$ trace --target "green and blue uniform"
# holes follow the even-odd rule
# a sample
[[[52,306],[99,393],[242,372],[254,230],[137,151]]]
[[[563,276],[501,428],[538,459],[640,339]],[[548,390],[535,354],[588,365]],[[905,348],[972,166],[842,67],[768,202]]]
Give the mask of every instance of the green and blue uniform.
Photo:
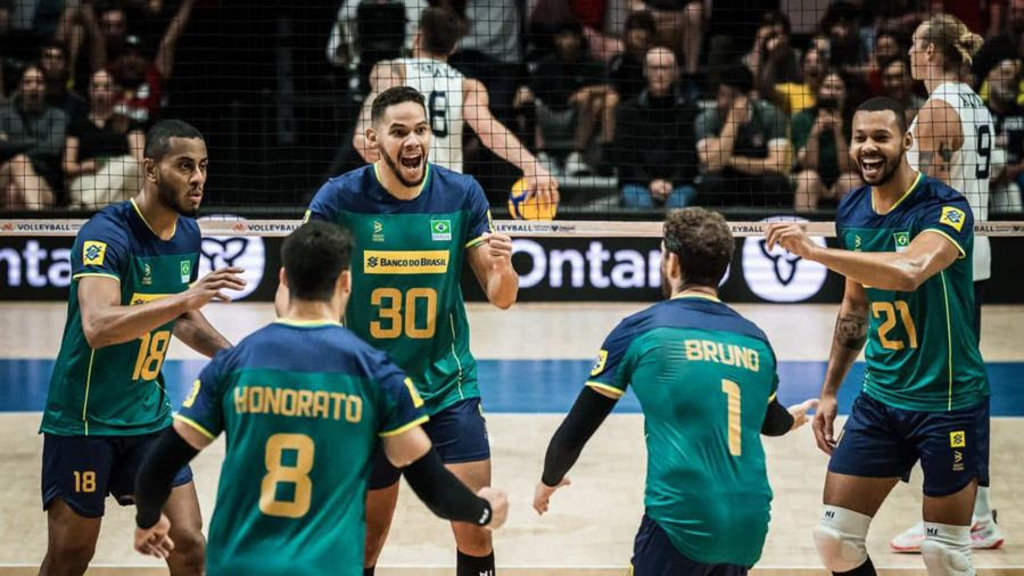
[[[56,497],[61,497],[79,514],[90,517],[103,516],[103,499],[110,492],[125,504],[132,490],[135,471],[152,435],[171,424],[171,408],[161,370],[175,325],[173,320],[128,342],[92,349],[83,332],[78,287],[86,277],[105,277],[119,282],[120,306],[140,305],[187,290],[197,276],[201,237],[198,225],[193,218],[179,217],[169,241],[156,236],[132,199],[106,208],[91,218],[79,231],[70,254],[72,273],[66,322],[61,345],[52,374],[40,432],[45,433],[42,487],[44,508]],[[175,482],[180,485],[192,477],[186,468]]]
[[[984,486],[988,480],[988,408],[989,384],[973,327],[975,310],[972,265],[974,217],[967,200],[960,193],[939,181],[919,174],[911,186],[886,214],[875,210],[872,188],[867,185],[851,192],[841,201],[835,222],[841,248],[865,252],[903,252],[921,234],[939,234],[955,246],[960,258],[909,293],[864,286],[869,301],[865,375],[862,392],[856,401],[838,447],[831,460],[829,469],[839,473],[872,477],[906,476],[919,458],[925,473],[925,493],[938,496],[956,492],[977,476]]]
[[[432,421],[425,428],[445,463],[486,460],[490,456],[485,425],[480,411],[476,361],[469,349],[470,333],[460,283],[467,250],[482,244],[482,236],[491,231],[489,204],[479,184],[471,177],[429,163],[418,197],[405,201],[392,196],[382,185],[377,171],[390,169],[380,163],[355,170],[327,181],[313,199],[305,218],[338,224],[353,235],[352,295],[346,308],[345,325],[359,337],[384,352],[413,379]],[[371,488],[381,488],[397,482],[400,473],[380,457],[379,471],[371,482]]]
[[[666,535],[676,550],[692,562],[750,567],[759,559],[767,532],[772,498],[760,435],[765,416],[778,384],[775,355],[763,331],[718,300],[711,297],[687,296],[661,302],[622,321],[606,339],[587,385],[620,397],[631,385],[644,412],[648,463],[645,497],[646,516]],[[638,554],[645,535],[643,529],[637,540]]]
[[[360,576],[363,570],[366,489],[378,438],[398,434],[428,420],[412,382],[383,354],[361,341],[350,331],[335,322],[296,322],[283,320],[262,328],[230,349],[220,352],[199,376],[176,418],[212,440],[223,431],[228,441],[209,536],[206,571],[210,576],[243,574]]]

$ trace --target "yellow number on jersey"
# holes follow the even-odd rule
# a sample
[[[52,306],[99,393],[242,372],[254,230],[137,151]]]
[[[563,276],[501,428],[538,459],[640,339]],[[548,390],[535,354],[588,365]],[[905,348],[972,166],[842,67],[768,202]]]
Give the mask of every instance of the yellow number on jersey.
[[[910,314],[909,307],[905,301],[895,301],[894,303],[886,302],[873,302],[871,307],[873,316],[878,319],[881,315],[885,317],[878,329],[879,342],[885,348],[891,350],[902,350],[908,346],[915,350],[918,346],[916,327]],[[904,326],[909,342],[906,343],[900,340],[890,340],[887,335],[897,324],[897,313]]]
[[[721,383],[722,385],[722,392],[728,395],[728,433],[729,451],[732,456],[741,456],[742,450],[741,421],[741,390],[738,383],[724,378]]]
[[[280,517],[297,518],[304,516],[309,510],[312,490],[312,481],[308,475],[312,469],[314,461],[314,442],[308,435],[280,433],[268,437],[265,450],[265,465],[268,471],[262,480],[259,507],[263,514]],[[279,483],[294,484],[294,495],[292,500],[278,500],[276,492]],[[285,466],[282,462],[284,450],[292,450],[296,452],[296,460],[294,466]]]
[[[436,329],[437,293],[433,288],[412,288],[405,293],[404,298],[400,290],[393,288],[377,288],[371,294],[371,304],[379,308],[379,319],[370,323],[370,335],[378,339],[392,339],[400,337],[404,333],[407,337],[417,339],[428,339],[433,337]],[[417,326],[416,315],[418,301],[423,302],[426,314],[425,325]],[[403,316],[403,299],[405,312]]]
[[[148,333],[140,338],[140,347],[132,378],[135,381],[142,379],[147,380],[154,380],[158,376],[167,351],[171,335],[171,331],[159,331],[154,333]]]

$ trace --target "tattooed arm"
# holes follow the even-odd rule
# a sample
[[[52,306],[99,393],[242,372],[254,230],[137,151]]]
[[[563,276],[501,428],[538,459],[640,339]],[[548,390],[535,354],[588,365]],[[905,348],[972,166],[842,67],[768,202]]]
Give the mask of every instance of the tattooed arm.
[[[844,379],[866,343],[868,319],[868,303],[866,293],[862,285],[847,279],[845,289],[844,297],[837,320],[824,384],[822,388],[820,402],[813,423],[813,428],[818,447],[827,454],[831,454],[836,444],[833,425],[837,412],[837,395]]]
[[[919,154],[919,170],[927,175],[949,184],[950,173],[953,154],[963,146],[964,136],[960,118],[955,109],[943,100],[930,99],[920,111],[914,136],[918,144]]]

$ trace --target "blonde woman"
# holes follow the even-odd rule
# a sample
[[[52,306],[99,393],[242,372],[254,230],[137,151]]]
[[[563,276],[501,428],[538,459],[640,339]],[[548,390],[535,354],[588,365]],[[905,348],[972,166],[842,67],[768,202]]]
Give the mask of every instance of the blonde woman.
[[[65,142],[64,169],[69,182],[71,207],[86,210],[98,210],[110,204],[124,201],[138,193],[142,185],[141,163],[145,140],[143,129],[124,116],[113,113],[119,89],[110,73],[100,69],[91,76],[89,87],[89,114],[72,122]]]
[[[995,133],[991,115],[980,97],[966,84],[961,81],[961,72],[981,46],[984,40],[969,30],[959,19],[946,14],[938,14],[925,21],[915,31],[909,53],[913,79],[923,81],[930,96],[910,127],[915,139],[907,157],[912,167],[944,182],[966,197],[977,221],[988,220],[990,173],[999,167],[992,167]],[[976,549],[998,548],[1004,542],[990,506],[987,482],[979,482],[970,535],[970,547]],[[991,275],[991,249],[988,237],[975,236],[973,263],[975,308],[974,329],[980,340],[981,303],[984,283]],[[920,552],[925,536],[925,525],[920,523],[892,539],[891,547],[901,552]],[[976,441],[988,443],[988,437]]]

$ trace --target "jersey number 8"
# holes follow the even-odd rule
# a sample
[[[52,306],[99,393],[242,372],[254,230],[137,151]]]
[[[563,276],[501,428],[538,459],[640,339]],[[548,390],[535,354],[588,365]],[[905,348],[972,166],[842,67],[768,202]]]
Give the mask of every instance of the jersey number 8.
[[[314,442],[308,435],[300,434],[277,433],[269,437],[266,443],[265,454],[265,465],[268,473],[262,478],[259,506],[261,512],[266,515],[279,517],[298,518],[304,516],[309,510],[311,501],[312,481],[309,476],[314,463]],[[278,489],[281,484],[294,486],[291,500],[278,499]],[[286,450],[295,453],[293,462],[285,466],[284,455]]]

